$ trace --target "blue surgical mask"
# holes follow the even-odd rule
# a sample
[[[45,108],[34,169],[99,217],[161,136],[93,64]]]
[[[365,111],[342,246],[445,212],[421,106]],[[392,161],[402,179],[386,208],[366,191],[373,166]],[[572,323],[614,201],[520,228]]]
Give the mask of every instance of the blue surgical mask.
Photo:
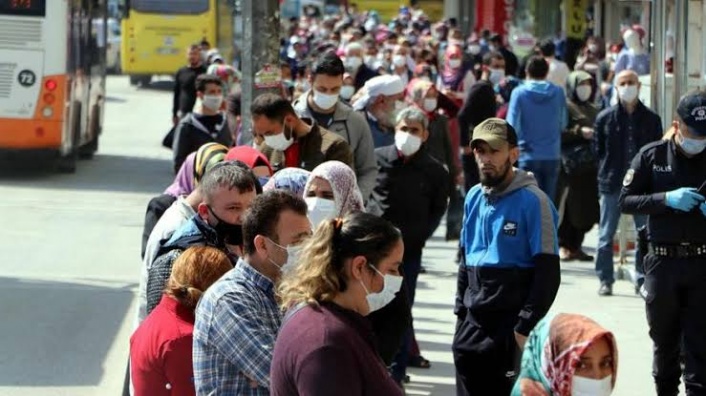
[[[701,140],[697,139],[687,138],[679,134],[677,141],[684,152],[690,155],[696,155],[702,152],[706,147],[706,139]]]

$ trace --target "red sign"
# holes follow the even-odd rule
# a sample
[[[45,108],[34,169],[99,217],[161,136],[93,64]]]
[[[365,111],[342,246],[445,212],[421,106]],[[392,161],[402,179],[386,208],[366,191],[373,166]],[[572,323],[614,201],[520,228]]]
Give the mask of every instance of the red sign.
[[[501,34],[505,38],[509,32],[512,24],[515,8],[515,0],[476,0],[476,16],[475,31],[480,32],[486,29],[493,33]]]

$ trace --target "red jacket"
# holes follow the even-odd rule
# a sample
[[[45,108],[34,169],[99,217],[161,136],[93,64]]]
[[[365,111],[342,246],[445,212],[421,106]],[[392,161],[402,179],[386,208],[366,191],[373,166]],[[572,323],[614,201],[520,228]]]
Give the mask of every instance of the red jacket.
[[[134,387],[134,396],[195,396],[195,390],[193,378],[192,353],[193,330],[195,317],[193,311],[180,305],[175,299],[164,295],[159,304],[141,324],[132,336],[130,342],[130,356],[131,376]]]

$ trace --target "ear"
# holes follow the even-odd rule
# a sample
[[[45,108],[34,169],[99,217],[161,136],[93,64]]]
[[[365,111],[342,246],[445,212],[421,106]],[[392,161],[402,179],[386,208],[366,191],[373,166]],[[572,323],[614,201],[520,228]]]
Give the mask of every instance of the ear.
[[[426,129],[422,132],[422,134],[421,138],[423,143],[427,141],[429,136],[429,131],[430,130]]]
[[[210,214],[209,211],[207,204],[203,202],[200,202],[197,208],[197,212],[202,219],[207,220]]]
[[[520,151],[519,147],[515,146],[517,147],[512,147],[510,150],[510,160],[512,164],[515,164],[518,160],[520,155]]]
[[[267,254],[267,249],[266,238],[261,235],[256,235],[254,239],[254,246],[257,252],[263,254]]]
[[[365,271],[365,267],[367,262],[366,258],[362,256],[358,256],[351,259],[351,275],[353,279],[360,280],[363,278],[363,272]]]

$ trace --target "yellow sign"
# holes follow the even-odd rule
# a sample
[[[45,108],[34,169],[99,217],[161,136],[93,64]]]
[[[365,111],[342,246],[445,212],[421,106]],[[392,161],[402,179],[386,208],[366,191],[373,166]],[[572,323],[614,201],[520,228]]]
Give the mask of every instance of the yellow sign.
[[[587,8],[587,0],[565,0],[565,7],[567,32],[566,33],[568,38],[582,39],[585,37],[587,26],[586,10]]]

